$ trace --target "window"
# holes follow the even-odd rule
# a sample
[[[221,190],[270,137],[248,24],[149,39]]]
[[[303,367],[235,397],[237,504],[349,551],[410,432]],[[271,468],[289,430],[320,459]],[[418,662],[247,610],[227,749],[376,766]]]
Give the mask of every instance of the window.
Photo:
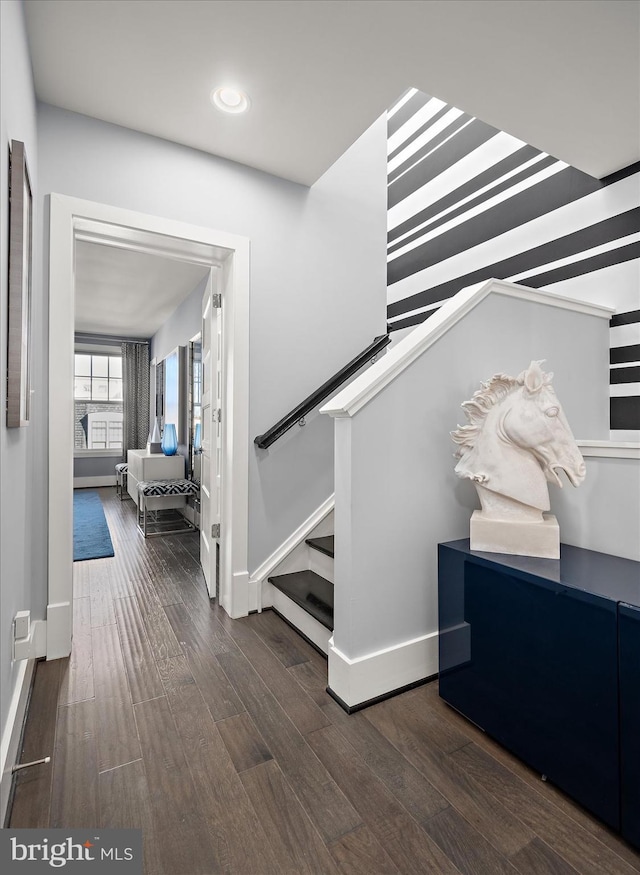
[[[122,356],[115,356],[80,354],[76,353],[74,378],[75,382],[74,393],[75,400],[102,401],[117,401],[122,402],[123,397],[122,378]]]
[[[83,353],[77,352],[75,356],[74,377],[74,400],[75,412],[74,445],[75,449],[122,449],[123,410],[123,392],[122,357],[118,355]]]

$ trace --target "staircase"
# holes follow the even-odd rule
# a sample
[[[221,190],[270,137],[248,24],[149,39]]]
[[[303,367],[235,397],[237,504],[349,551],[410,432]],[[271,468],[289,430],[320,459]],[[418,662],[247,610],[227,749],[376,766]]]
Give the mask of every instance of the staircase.
[[[310,537],[305,540],[307,568],[270,576],[267,581],[274,587],[272,601],[273,608],[323,653],[328,654],[328,643],[333,631],[334,579],[334,535],[322,535],[315,537]]]

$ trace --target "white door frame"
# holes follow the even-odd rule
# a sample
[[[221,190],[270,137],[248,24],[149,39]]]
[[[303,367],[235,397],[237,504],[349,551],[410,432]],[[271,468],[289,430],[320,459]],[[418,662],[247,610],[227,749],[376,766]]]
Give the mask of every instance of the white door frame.
[[[216,488],[221,482],[220,464],[223,453],[222,440],[222,424],[216,412],[225,408],[221,395],[222,382],[220,330],[220,307],[214,306],[214,295],[218,294],[219,283],[217,275],[215,283],[211,270],[201,304],[202,324],[200,337],[201,357],[201,438],[200,457],[201,461],[200,518],[200,558],[205,580],[210,597],[214,597],[218,591],[218,570],[217,555],[220,543],[219,534],[214,536],[212,526],[221,524],[221,488]]]
[[[49,279],[49,415],[47,659],[68,656],[71,648],[72,612],[73,401],[72,397],[75,293],[74,258],[76,239],[89,239],[94,224],[98,234],[105,224],[113,227],[100,233],[101,242],[127,248],[139,249],[139,239],[155,234],[173,239],[157,247],[157,253],[192,261],[215,264],[222,267],[225,415],[223,421],[223,481],[221,557],[219,601],[232,618],[247,615],[249,602],[248,547],[249,377],[249,240],[245,237],[58,194],[50,194]]]

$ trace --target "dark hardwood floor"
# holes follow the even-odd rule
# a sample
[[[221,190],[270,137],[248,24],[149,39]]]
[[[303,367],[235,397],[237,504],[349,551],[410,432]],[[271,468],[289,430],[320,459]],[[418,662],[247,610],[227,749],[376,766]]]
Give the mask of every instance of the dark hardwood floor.
[[[434,682],[349,716],[326,693],[326,661],[271,611],[234,621],[208,599],[199,567],[197,534],[143,540],[136,530],[132,503],[116,500],[113,488],[100,490],[115,546],[115,557],[74,564],[74,645],[71,659],[38,664],[21,760],[26,761],[52,754],[52,763],[20,772],[10,822],[12,827],[142,827],[147,875],[284,875],[412,875],[639,875],[640,856],[623,841],[441,702]]]

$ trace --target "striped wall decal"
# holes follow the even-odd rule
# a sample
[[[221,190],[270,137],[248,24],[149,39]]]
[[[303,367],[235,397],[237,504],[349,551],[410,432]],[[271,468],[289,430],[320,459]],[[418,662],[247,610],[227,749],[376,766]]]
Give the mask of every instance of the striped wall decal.
[[[611,395],[610,404],[612,429],[633,430],[640,428],[640,309],[614,315],[610,324],[611,347],[610,352],[611,374]]]
[[[640,430],[640,163],[599,181],[436,98],[411,88],[388,112],[388,325],[391,332],[418,325],[435,312],[444,301],[466,286],[494,277],[614,307],[617,312],[611,323],[611,429],[629,431]]]

